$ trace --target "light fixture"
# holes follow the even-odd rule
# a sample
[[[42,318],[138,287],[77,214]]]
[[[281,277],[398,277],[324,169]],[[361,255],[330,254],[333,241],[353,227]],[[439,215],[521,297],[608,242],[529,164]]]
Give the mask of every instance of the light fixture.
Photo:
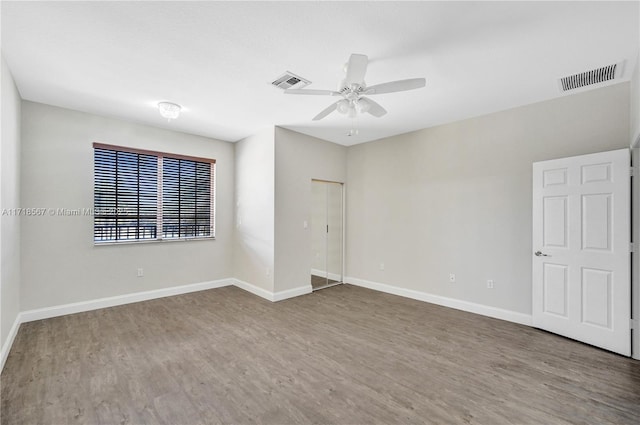
[[[159,112],[162,117],[167,118],[168,122],[169,120],[178,118],[182,108],[180,105],[174,103],[168,102],[161,102],[157,104]]]
[[[336,103],[336,107],[337,111],[343,114],[347,114],[349,118],[355,118],[357,114],[356,108],[358,104],[357,99],[353,100],[354,99],[342,99]]]
[[[347,99],[343,99],[339,101],[336,106],[339,113],[345,114],[348,112],[349,108],[349,102]]]
[[[359,108],[359,110],[361,113],[365,113],[369,111],[371,106],[367,99],[365,98],[360,98],[357,103]]]

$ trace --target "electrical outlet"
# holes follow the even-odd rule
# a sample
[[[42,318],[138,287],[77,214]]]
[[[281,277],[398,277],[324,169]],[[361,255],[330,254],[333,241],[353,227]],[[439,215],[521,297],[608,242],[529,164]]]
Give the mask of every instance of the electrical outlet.
[[[455,274],[451,273],[449,275],[449,281],[453,283],[454,282],[456,281],[456,277]]]
[[[142,268],[138,268],[137,271],[137,277],[143,277],[144,275],[144,269]]]
[[[382,271],[386,270],[385,269],[385,265],[384,263],[380,263],[379,269]]]
[[[494,281],[492,279],[488,279],[490,280],[487,280],[487,288],[489,289],[493,289],[494,287]]]

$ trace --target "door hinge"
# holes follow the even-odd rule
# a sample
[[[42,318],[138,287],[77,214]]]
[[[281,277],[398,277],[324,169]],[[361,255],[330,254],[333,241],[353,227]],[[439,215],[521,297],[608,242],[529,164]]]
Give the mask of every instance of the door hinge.
[[[638,329],[638,322],[636,320],[632,319],[630,319],[630,324],[629,322],[630,328],[631,329]]]
[[[637,167],[630,167],[629,171],[629,175],[633,177],[638,175]]]
[[[633,253],[636,252],[635,243],[630,243],[629,246],[629,252]]]

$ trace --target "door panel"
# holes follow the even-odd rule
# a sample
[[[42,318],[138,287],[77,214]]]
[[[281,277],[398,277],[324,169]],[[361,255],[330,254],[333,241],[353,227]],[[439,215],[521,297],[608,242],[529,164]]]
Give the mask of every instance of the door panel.
[[[611,297],[611,271],[586,268],[582,268],[582,322],[588,324],[611,329],[611,318],[612,314]]]
[[[567,168],[562,168],[560,169],[552,169],[543,171],[543,187],[556,186],[562,186],[566,185],[567,181]]]
[[[629,251],[630,231],[630,201],[629,150],[613,151],[535,163],[533,167],[533,253],[533,322],[535,326],[625,355],[630,355],[630,255]]]
[[[582,248],[586,250],[592,250],[611,251],[612,229],[612,221],[611,212],[612,203],[611,194],[592,194],[590,195],[582,195]]]
[[[544,302],[543,306],[545,313],[555,314],[563,317],[567,317],[567,266],[554,264],[544,264],[544,286],[543,290]]]
[[[611,163],[604,163],[602,164],[594,164],[590,165],[582,166],[582,183],[584,184],[598,182],[611,182]]]
[[[544,217],[543,221],[544,231],[543,247],[558,247],[567,248],[567,196],[561,197],[547,197],[543,198]]]

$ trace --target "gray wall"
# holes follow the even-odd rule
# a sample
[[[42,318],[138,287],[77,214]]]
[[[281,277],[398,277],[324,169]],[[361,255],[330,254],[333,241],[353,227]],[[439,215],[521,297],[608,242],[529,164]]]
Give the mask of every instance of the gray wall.
[[[531,313],[531,258],[532,162],[621,148],[629,146],[629,82],[608,87],[355,146],[348,148],[347,233],[347,276],[527,314]],[[486,289],[486,279],[495,280],[495,289]],[[456,273],[457,283],[449,283],[449,273]],[[385,263],[385,270],[380,270],[379,263]]]
[[[5,61],[1,57],[1,132],[0,155],[1,166],[0,181],[1,188],[0,205],[2,210],[20,207],[20,137],[21,99]],[[1,255],[0,270],[0,347],[4,347],[11,329],[20,310],[20,231],[21,217],[2,214],[0,218],[0,251]]]
[[[269,128],[255,135],[235,143],[235,213],[235,275],[229,275],[273,293],[274,271],[274,172],[275,160],[274,129]]]
[[[22,268],[21,309],[27,310],[175,286],[227,278],[233,275],[233,232],[234,144],[30,102],[22,102],[22,206],[43,208],[88,208],[93,206],[93,155],[92,142],[97,142],[216,159],[216,239],[185,242],[177,241],[97,246],[93,244],[93,218],[89,216],[60,216],[22,217]],[[144,277],[137,277],[137,268],[144,268]]]
[[[310,272],[313,260],[311,227],[303,228],[303,221],[311,223],[312,211],[311,180],[315,179],[339,182],[345,182],[347,177],[346,158],[347,148],[336,144],[276,126],[275,135],[275,270],[275,292],[278,292],[310,285]]]

